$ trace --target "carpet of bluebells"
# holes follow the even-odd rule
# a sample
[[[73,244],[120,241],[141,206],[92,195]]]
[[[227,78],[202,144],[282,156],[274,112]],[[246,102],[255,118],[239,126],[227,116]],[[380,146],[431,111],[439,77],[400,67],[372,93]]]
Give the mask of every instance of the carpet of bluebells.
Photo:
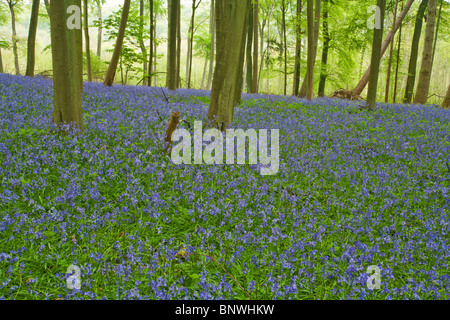
[[[308,101],[293,97],[243,94],[243,101],[235,110],[234,128],[280,129],[280,170],[276,176],[262,176],[257,165],[175,165],[162,151],[162,137],[171,111],[180,111],[186,121],[179,125],[186,129],[193,121],[206,119],[210,92],[180,89],[174,92],[157,88],[115,86],[108,88],[100,84],[86,83],[83,97],[85,135],[57,135],[52,133],[52,81],[42,78],[29,78],[0,74],[0,299],[450,299],[449,263],[450,251],[449,224],[450,200],[450,112],[432,106],[380,104],[374,113],[358,109],[358,103],[325,98]],[[80,267],[81,288],[68,289],[67,279],[74,276],[66,271],[71,264]],[[369,265],[380,269],[380,288],[368,289]]]

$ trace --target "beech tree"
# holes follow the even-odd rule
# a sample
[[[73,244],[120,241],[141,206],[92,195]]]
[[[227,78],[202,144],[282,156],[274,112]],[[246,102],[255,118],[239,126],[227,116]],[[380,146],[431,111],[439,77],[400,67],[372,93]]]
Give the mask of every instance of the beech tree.
[[[83,89],[82,66],[82,43],[81,20],[81,10],[75,11],[71,14],[67,13],[70,6],[74,5],[81,9],[81,0],[66,0],[62,1],[51,1],[50,6],[51,35],[52,51],[54,104],[52,121],[59,126],[63,124],[74,124],[77,129],[84,131],[84,124],[82,114],[82,103],[81,94]]]
[[[115,44],[113,55],[106,74],[104,82],[104,85],[108,86],[112,86],[119,61],[122,48],[123,41],[128,18],[131,2],[131,0],[124,0],[124,3],[122,11],[121,21],[117,38],[116,46]]]
[[[89,30],[88,21],[88,0],[83,0],[84,21],[83,27],[84,29],[85,41],[86,61],[87,69],[88,81],[92,83],[92,70],[91,65],[90,44]]]
[[[33,0],[32,5],[31,15],[29,29],[28,37],[27,54],[27,63],[26,76],[33,77],[35,69],[35,46],[37,29],[39,12],[39,8],[40,0]]]
[[[422,26],[426,9],[428,5],[428,0],[422,0],[419,7],[416,17],[413,38],[411,46],[411,52],[410,54],[408,71],[407,82],[405,90],[405,94],[403,99],[403,103],[411,103],[412,99],[415,81],[416,75],[417,63],[420,39],[422,30]]]
[[[416,92],[414,100],[414,103],[419,104],[425,104],[428,99],[428,95],[431,77],[432,57],[433,51],[433,47],[434,33],[436,16],[437,0],[430,0],[429,2],[425,35],[424,46],[422,56],[422,60]]]
[[[177,67],[177,37],[178,31],[178,9],[180,4],[180,0],[168,0],[168,13],[169,17],[168,22],[168,40],[167,63],[167,70],[166,85],[169,90],[176,90],[178,86]]]
[[[16,13],[15,8],[21,6],[22,2],[18,0],[5,0],[10,12],[11,19],[12,37],[12,45],[14,58],[14,62],[16,75],[20,75],[20,71],[18,55],[18,51],[17,42],[18,42],[16,28]]]
[[[215,2],[215,10],[217,25],[217,41],[216,64],[213,81],[211,95],[211,100],[208,112],[208,119],[210,124],[215,123],[219,125],[222,130],[225,130],[233,120],[234,110],[234,106],[240,102],[242,88],[243,70],[243,63],[245,51],[246,34],[245,30],[246,26],[246,15],[250,0],[224,0]]]
[[[377,95],[377,88],[380,62],[381,58],[381,45],[383,36],[384,22],[386,4],[386,0],[377,0],[377,10],[379,10],[379,28],[375,25],[374,32],[372,49],[371,66],[369,84],[368,88],[367,103],[367,107],[371,110],[375,108],[375,106]]]

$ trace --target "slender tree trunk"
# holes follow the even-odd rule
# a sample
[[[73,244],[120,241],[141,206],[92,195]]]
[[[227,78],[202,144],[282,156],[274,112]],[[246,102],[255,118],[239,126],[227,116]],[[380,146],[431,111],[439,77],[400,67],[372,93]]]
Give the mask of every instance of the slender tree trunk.
[[[404,8],[398,17],[395,23],[394,27],[387,35],[385,39],[382,44],[381,51],[381,58],[386,51],[396,32],[399,28],[412,5],[415,0],[408,0]],[[370,75],[370,71],[371,67],[369,66],[367,70],[357,85],[352,91],[352,95],[356,97],[356,96],[360,96],[362,92],[366,86],[369,81]]]
[[[150,42],[149,46],[150,50],[149,54],[148,75],[148,86],[151,86],[152,84],[153,62],[153,58],[154,52],[153,48],[154,44],[154,4],[153,0],[149,0],[150,12]]]
[[[246,73],[247,93],[251,93],[253,86],[252,82],[253,80],[253,61],[252,57],[253,41],[253,34],[254,36],[253,28],[254,24],[253,19],[253,12],[254,12],[252,3],[250,2],[247,12],[247,35],[246,58]]]
[[[287,46],[286,25],[286,4],[285,0],[282,0],[282,25],[283,39],[283,43],[284,49],[283,47],[284,55],[284,84],[283,91],[284,95],[287,95]]]
[[[34,77],[35,61],[35,47],[37,27],[38,23],[39,8],[40,0],[33,0],[29,29],[28,39],[27,52],[27,63],[26,76]]]
[[[430,77],[431,79],[432,69],[433,71],[434,60],[437,43],[440,22],[443,0],[441,0],[439,11],[437,19],[436,28],[434,39],[433,49],[431,66],[430,71]]]
[[[154,76],[155,74],[154,82],[154,86],[158,86],[157,67],[158,58],[157,57],[158,50],[158,45],[156,29],[157,21],[157,15],[155,11],[154,16],[154,25],[153,29],[154,43],[154,52],[153,71]]]
[[[220,125],[222,130],[226,129],[233,120],[234,108],[238,96],[240,97],[241,90],[243,55],[245,52],[245,42],[246,14],[248,5],[250,0],[223,0],[216,3],[217,53],[216,67],[215,69],[211,97],[211,102],[208,113],[209,123],[214,122]]]
[[[4,73],[3,63],[2,58],[1,47],[0,49],[0,73]]]
[[[309,100],[313,99],[314,74],[313,75],[314,67],[314,27],[313,29],[314,23],[314,7],[313,9],[314,1],[312,0],[307,0],[307,17],[308,39],[308,49],[307,64],[306,81],[305,92],[306,98]]]
[[[441,107],[443,108],[450,109],[450,84],[449,87],[448,87],[446,95],[442,103]]]
[[[397,51],[396,66],[395,75],[394,86],[393,99],[393,103],[396,103],[397,97],[398,76],[398,75],[400,59],[400,55],[402,38],[402,27],[401,25],[399,29],[398,44]],[[402,0],[402,10],[404,5]]]
[[[324,0],[323,21],[323,34],[324,40],[323,44],[322,59],[321,71],[320,78],[318,94],[319,97],[323,97],[325,89],[327,74],[327,69],[328,55],[330,39],[329,31],[328,26],[328,15],[329,5],[328,0]]]
[[[307,87],[311,80],[308,81],[308,79],[312,78],[312,86],[314,83],[314,75],[309,76],[308,72],[312,70],[314,73],[314,69],[317,51],[318,42],[318,38],[320,27],[321,4],[321,0],[316,0],[315,13],[313,17],[314,21],[313,22],[313,27],[310,29],[313,29],[312,47],[311,51],[312,57],[311,55],[310,60],[311,66],[308,65],[304,81],[300,89],[299,96],[302,97],[307,97],[308,88]],[[313,92],[314,88],[309,88],[311,97],[313,96]],[[310,51],[308,51],[308,56],[309,58]]]
[[[177,88],[181,88],[181,9],[180,0],[178,0],[177,24],[177,50],[176,48],[177,56],[176,72],[177,84]]]
[[[171,90],[176,90],[178,85],[177,68],[177,43],[178,9],[179,0],[169,0],[169,4],[168,11],[169,15],[168,47],[168,56],[167,63],[168,61],[167,74],[167,82],[166,86]]]
[[[102,37],[103,29],[102,25],[103,21],[102,16],[102,5],[101,0],[97,0],[97,9],[99,25],[98,29],[97,42],[97,56],[100,57],[101,57],[102,47]]]
[[[216,36],[216,27],[215,6],[215,0],[211,0],[210,19],[210,27],[211,43],[211,47],[210,54],[211,52],[209,63],[210,61],[209,70],[209,71],[207,83],[207,90],[211,90],[213,79],[214,64],[215,60]]]
[[[377,5],[380,11],[380,28],[375,28],[374,31],[372,50],[371,65],[371,69],[368,89],[367,104],[369,110],[375,109],[375,105],[377,96],[377,88],[380,62],[381,58],[381,46],[383,37],[384,21],[385,14],[386,0],[378,0]]]
[[[18,56],[18,54],[17,41],[18,43],[16,29],[15,14],[14,7],[16,3],[11,0],[8,0],[9,7],[11,15],[12,35],[12,44],[13,48],[14,60],[16,75],[20,75],[20,70]]]
[[[208,59],[205,59],[204,64],[203,74],[202,78],[201,87],[202,90],[205,89],[205,85],[206,75],[208,64]]]
[[[433,49],[434,30],[435,26],[436,16],[437,0],[430,0],[429,2],[424,44],[421,67],[415,96],[414,101],[415,104],[426,104],[428,99],[428,95],[431,77],[431,69]]]
[[[390,83],[391,71],[392,67],[393,51],[394,45],[394,41],[391,41],[390,48],[390,50],[388,62],[387,77],[386,81],[385,98],[385,103],[388,103],[389,99]],[[398,2],[398,0],[396,0],[395,5],[393,22],[395,23],[397,14]]]
[[[83,83],[82,74],[82,34],[81,29],[68,29],[66,17],[67,13],[67,8],[71,5],[76,5],[81,9],[81,0],[66,0],[64,1],[52,1],[50,5],[51,33],[53,73],[54,105],[52,122],[58,125],[65,124],[74,124],[78,130],[84,131],[84,125],[82,113],[82,102],[81,95]]]
[[[193,55],[194,30],[195,24],[195,14],[197,9],[201,2],[201,0],[197,3],[196,4],[196,0],[193,0],[192,5],[192,13],[190,26],[189,31],[188,48],[188,52],[186,68],[187,87],[191,89],[191,75],[192,71]]]
[[[411,48],[409,63],[407,82],[405,91],[405,95],[403,99],[403,103],[411,103],[412,99],[415,82],[418,56],[420,39],[422,30],[422,26],[424,17],[428,4],[428,0],[422,0],[420,5],[416,16],[414,33]]]
[[[254,11],[253,16],[253,33],[254,31],[253,38],[253,61],[252,65],[253,69],[252,82],[252,87],[251,92],[253,93],[257,93],[258,91],[258,61],[259,55],[258,48],[259,42],[258,40],[259,36],[258,32],[259,22],[259,0],[255,0],[254,3],[253,7]]]
[[[295,28],[296,32],[296,38],[295,61],[294,72],[293,91],[293,95],[297,96],[299,92],[300,82],[301,59],[301,20],[302,2],[301,0],[297,0],[297,12]]]
[[[92,83],[92,70],[91,66],[90,45],[89,29],[88,22],[88,5],[87,0],[83,0],[84,14],[84,28],[85,40],[86,60],[87,69],[88,81]]]
[[[144,39],[144,21],[145,13],[144,0],[140,0],[140,14],[139,19],[140,17],[139,26],[139,45],[141,50],[141,54],[143,59],[143,86],[147,86],[148,82],[148,78],[147,73],[148,69],[147,64],[148,66],[147,57],[147,50],[145,46]]]
[[[124,4],[117,39],[112,58],[107,71],[104,82],[104,85],[108,86],[112,86],[114,79],[117,67],[121,54],[124,37],[126,27],[130,8],[131,0],[124,0]]]

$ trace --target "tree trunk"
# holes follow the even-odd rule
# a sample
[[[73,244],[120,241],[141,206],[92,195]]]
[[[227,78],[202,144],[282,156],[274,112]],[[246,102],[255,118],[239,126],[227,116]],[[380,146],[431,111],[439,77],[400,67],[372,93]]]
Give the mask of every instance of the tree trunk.
[[[102,24],[103,19],[102,18],[102,5],[101,0],[97,0],[97,9],[99,25],[98,29],[97,42],[97,55],[100,59],[101,55],[102,41],[102,30],[103,29]]]
[[[208,64],[208,59],[205,58],[204,65],[203,74],[201,83],[201,87],[200,87],[202,90],[205,89],[205,85],[206,75]]]
[[[149,0],[150,12],[150,42],[149,46],[150,50],[149,54],[148,75],[148,86],[151,86],[152,84],[153,62],[153,58],[154,52],[153,48],[154,44],[154,4],[153,0]]]
[[[400,55],[402,38],[402,27],[401,25],[399,29],[398,44],[397,52],[396,65],[395,75],[394,86],[393,99],[393,103],[396,103],[397,97],[397,91],[398,79],[398,75],[400,59]],[[404,5],[402,1],[402,10]]]
[[[90,45],[89,29],[88,22],[88,5],[87,0],[83,0],[84,12],[84,28],[85,40],[86,60],[87,69],[88,81],[92,83],[92,70],[91,66]]]
[[[430,78],[431,78],[434,62],[435,53],[436,49],[438,36],[439,30],[440,21],[442,8],[443,0],[441,0],[439,11],[437,19],[436,28],[434,39],[433,49],[431,66],[430,71]]]
[[[423,21],[426,9],[428,5],[428,0],[422,0],[420,5],[416,16],[414,33],[411,48],[409,63],[407,82],[405,91],[405,95],[403,99],[403,103],[411,103],[412,99],[415,81],[417,65],[418,53]]]
[[[433,49],[434,29],[435,28],[436,14],[437,0],[430,0],[429,2],[424,44],[421,67],[415,96],[414,101],[415,104],[426,104],[428,99],[428,95],[431,77],[431,69]]]
[[[385,14],[386,0],[377,0],[377,6],[380,11],[380,28],[375,27],[374,32],[372,49],[371,64],[371,69],[369,83],[368,88],[367,103],[367,107],[371,110],[375,109],[375,105],[377,96],[377,89],[379,70],[380,63],[381,57],[381,47],[383,36],[384,20]]]
[[[320,97],[324,97],[325,85],[326,85],[327,71],[328,54],[329,48],[330,38],[328,26],[328,15],[329,5],[328,0],[324,0],[323,21],[323,36],[324,38],[322,56],[322,61],[319,86],[318,95]]]
[[[8,2],[11,15],[12,35],[12,42],[14,58],[15,69],[16,75],[20,75],[20,70],[18,56],[18,54],[17,41],[18,43],[16,30],[15,15],[14,7],[16,3],[11,1],[13,0],[9,0]]]
[[[284,55],[284,84],[283,91],[284,95],[287,95],[287,45],[286,26],[286,5],[285,0],[282,0],[282,25],[283,39],[283,43],[284,49],[283,47]]]
[[[27,63],[26,76],[34,77],[35,61],[35,47],[37,28],[38,22],[39,8],[40,0],[33,0],[29,29],[28,39],[27,52]]]
[[[301,0],[297,0],[297,14],[295,27],[296,31],[296,38],[295,61],[294,71],[293,90],[293,95],[297,96],[299,92],[300,75],[301,65],[301,18],[302,2]]]
[[[154,35],[153,33],[154,41],[154,52],[153,71],[154,76],[155,74],[154,82],[154,86],[158,86],[158,77],[156,76],[157,72],[157,64],[158,60],[157,55],[158,50],[157,32],[156,34],[157,16],[155,12],[154,14],[154,25],[153,29]]]
[[[258,40],[259,36],[258,32],[259,22],[259,1],[255,0],[253,6],[254,11],[253,16],[253,33],[254,31],[253,40],[253,65],[252,86],[251,93],[257,93],[258,91],[258,61],[259,55],[258,48],[259,42]]]
[[[196,4],[196,0],[193,0],[192,5],[192,12],[191,21],[189,29],[188,49],[187,56],[186,73],[187,83],[187,87],[191,89],[191,75],[192,71],[193,55],[194,30],[195,24],[195,14],[197,9],[201,2],[201,0]]]
[[[450,107],[450,84],[449,87],[448,87],[446,95],[441,106],[443,108],[449,109]]]
[[[2,58],[1,47],[0,49],[0,73],[4,73],[3,63]]]
[[[140,14],[139,19],[140,17],[139,26],[139,45],[141,50],[141,54],[143,59],[143,86],[147,86],[148,81],[147,70],[147,52],[144,41],[144,15],[145,13],[144,0],[140,0]]]
[[[181,9],[180,0],[178,0],[177,25],[177,50],[176,48],[177,56],[176,72],[177,84],[177,88],[181,88]]]
[[[301,88],[299,94],[300,97],[308,97],[308,89],[312,100],[313,92],[314,88],[308,88],[307,85],[310,84],[314,85],[314,75],[309,76],[308,72],[314,72],[314,67],[316,58],[318,42],[318,38],[320,27],[321,4],[321,0],[316,0],[315,13],[313,19],[314,19],[313,23],[313,27],[310,29],[313,29],[313,36],[311,46],[312,44],[311,52],[312,56],[309,57],[310,53],[308,48],[308,57],[312,66],[308,65],[304,80]],[[309,40],[309,32],[308,34],[308,42]]]
[[[247,12],[247,35],[246,58],[246,73],[247,93],[251,93],[253,86],[252,79],[253,81],[253,61],[252,57],[253,41],[253,34],[254,36],[253,28],[254,24],[253,19],[253,14],[254,12],[252,3],[250,2]]]
[[[76,5],[81,9],[81,0],[67,0],[63,1],[52,1],[50,5],[51,33],[53,73],[54,105],[52,122],[60,126],[63,124],[74,124],[77,129],[84,131],[84,125],[82,113],[82,102],[81,95],[83,83],[82,74],[82,34],[81,29],[71,29],[67,28],[67,8],[71,5]]]
[[[313,30],[314,22],[314,10],[313,6],[314,2],[313,0],[307,0],[307,17],[308,39],[308,46],[307,65],[306,78],[302,86],[305,85],[305,94],[307,99],[310,100],[313,98],[313,92],[314,80],[313,76],[314,66],[314,28]],[[299,94],[302,96],[302,93]]]
[[[210,23],[211,45],[211,50],[210,61],[208,78],[207,83],[207,90],[211,90],[213,79],[214,63],[215,59],[216,37],[216,27],[215,6],[215,0],[211,0],[210,17]]]
[[[112,86],[114,79],[117,67],[121,54],[123,41],[126,27],[130,8],[131,0],[124,0],[124,4],[117,39],[112,58],[107,71],[104,82],[104,85],[108,86]]]
[[[399,28],[412,5],[415,0],[408,0],[404,8],[398,17],[396,21],[393,29],[389,32],[384,41],[381,48],[381,58],[386,51],[396,32]],[[355,96],[360,96],[362,92],[366,86],[369,80],[370,74],[370,65],[362,78],[357,85],[352,91],[352,96],[357,97]]]
[[[386,81],[385,98],[385,103],[388,103],[389,97],[390,85],[390,81],[392,65],[393,51],[394,45],[394,41],[391,41],[390,48],[390,52],[388,62],[387,77]],[[395,23],[397,14],[398,2],[398,0],[396,0],[395,5],[393,22]]]
[[[171,90],[177,90],[178,81],[176,67],[177,69],[177,38],[178,4],[178,0],[169,0],[168,12],[169,18],[168,22],[169,26],[168,37],[168,48],[167,71],[167,81],[166,86]]]
[[[214,122],[220,125],[222,130],[228,127],[233,120],[234,108],[238,95],[240,98],[241,90],[243,55],[245,51],[245,41],[246,13],[250,0],[222,0],[216,4],[217,51],[216,60],[216,64],[211,95],[211,101],[208,113],[208,119],[210,123]]]

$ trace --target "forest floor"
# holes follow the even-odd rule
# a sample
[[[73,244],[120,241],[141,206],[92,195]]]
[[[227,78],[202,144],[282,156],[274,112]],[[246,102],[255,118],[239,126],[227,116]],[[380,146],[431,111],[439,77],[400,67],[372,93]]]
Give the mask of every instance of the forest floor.
[[[236,108],[233,128],[280,129],[280,167],[277,175],[261,176],[258,165],[175,165],[160,149],[170,111],[179,111],[189,123],[206,118],[210,92],[180,89],[173,93],[165,92],[168,102],[159,88],[113,86],[108,88],[98,84],[85,84],[83,107],[86,130],[84,135],[57,136],[50,134],[52,107],[52,81],[0,74],[0,299],[290,299],[448,299],[450,291],[449,261],[450,155],[450,112],[433,106],[382,104],[373,112],[359,110],[357,102],[326,98],[309,101],[291,97],[244,94],[242,103]],[[368,289],[369,269],[380,269],[380,287]],[[81,279],[80,289],[73,288],[66,280]],[[80,273],[69,274],[71,265]]]

